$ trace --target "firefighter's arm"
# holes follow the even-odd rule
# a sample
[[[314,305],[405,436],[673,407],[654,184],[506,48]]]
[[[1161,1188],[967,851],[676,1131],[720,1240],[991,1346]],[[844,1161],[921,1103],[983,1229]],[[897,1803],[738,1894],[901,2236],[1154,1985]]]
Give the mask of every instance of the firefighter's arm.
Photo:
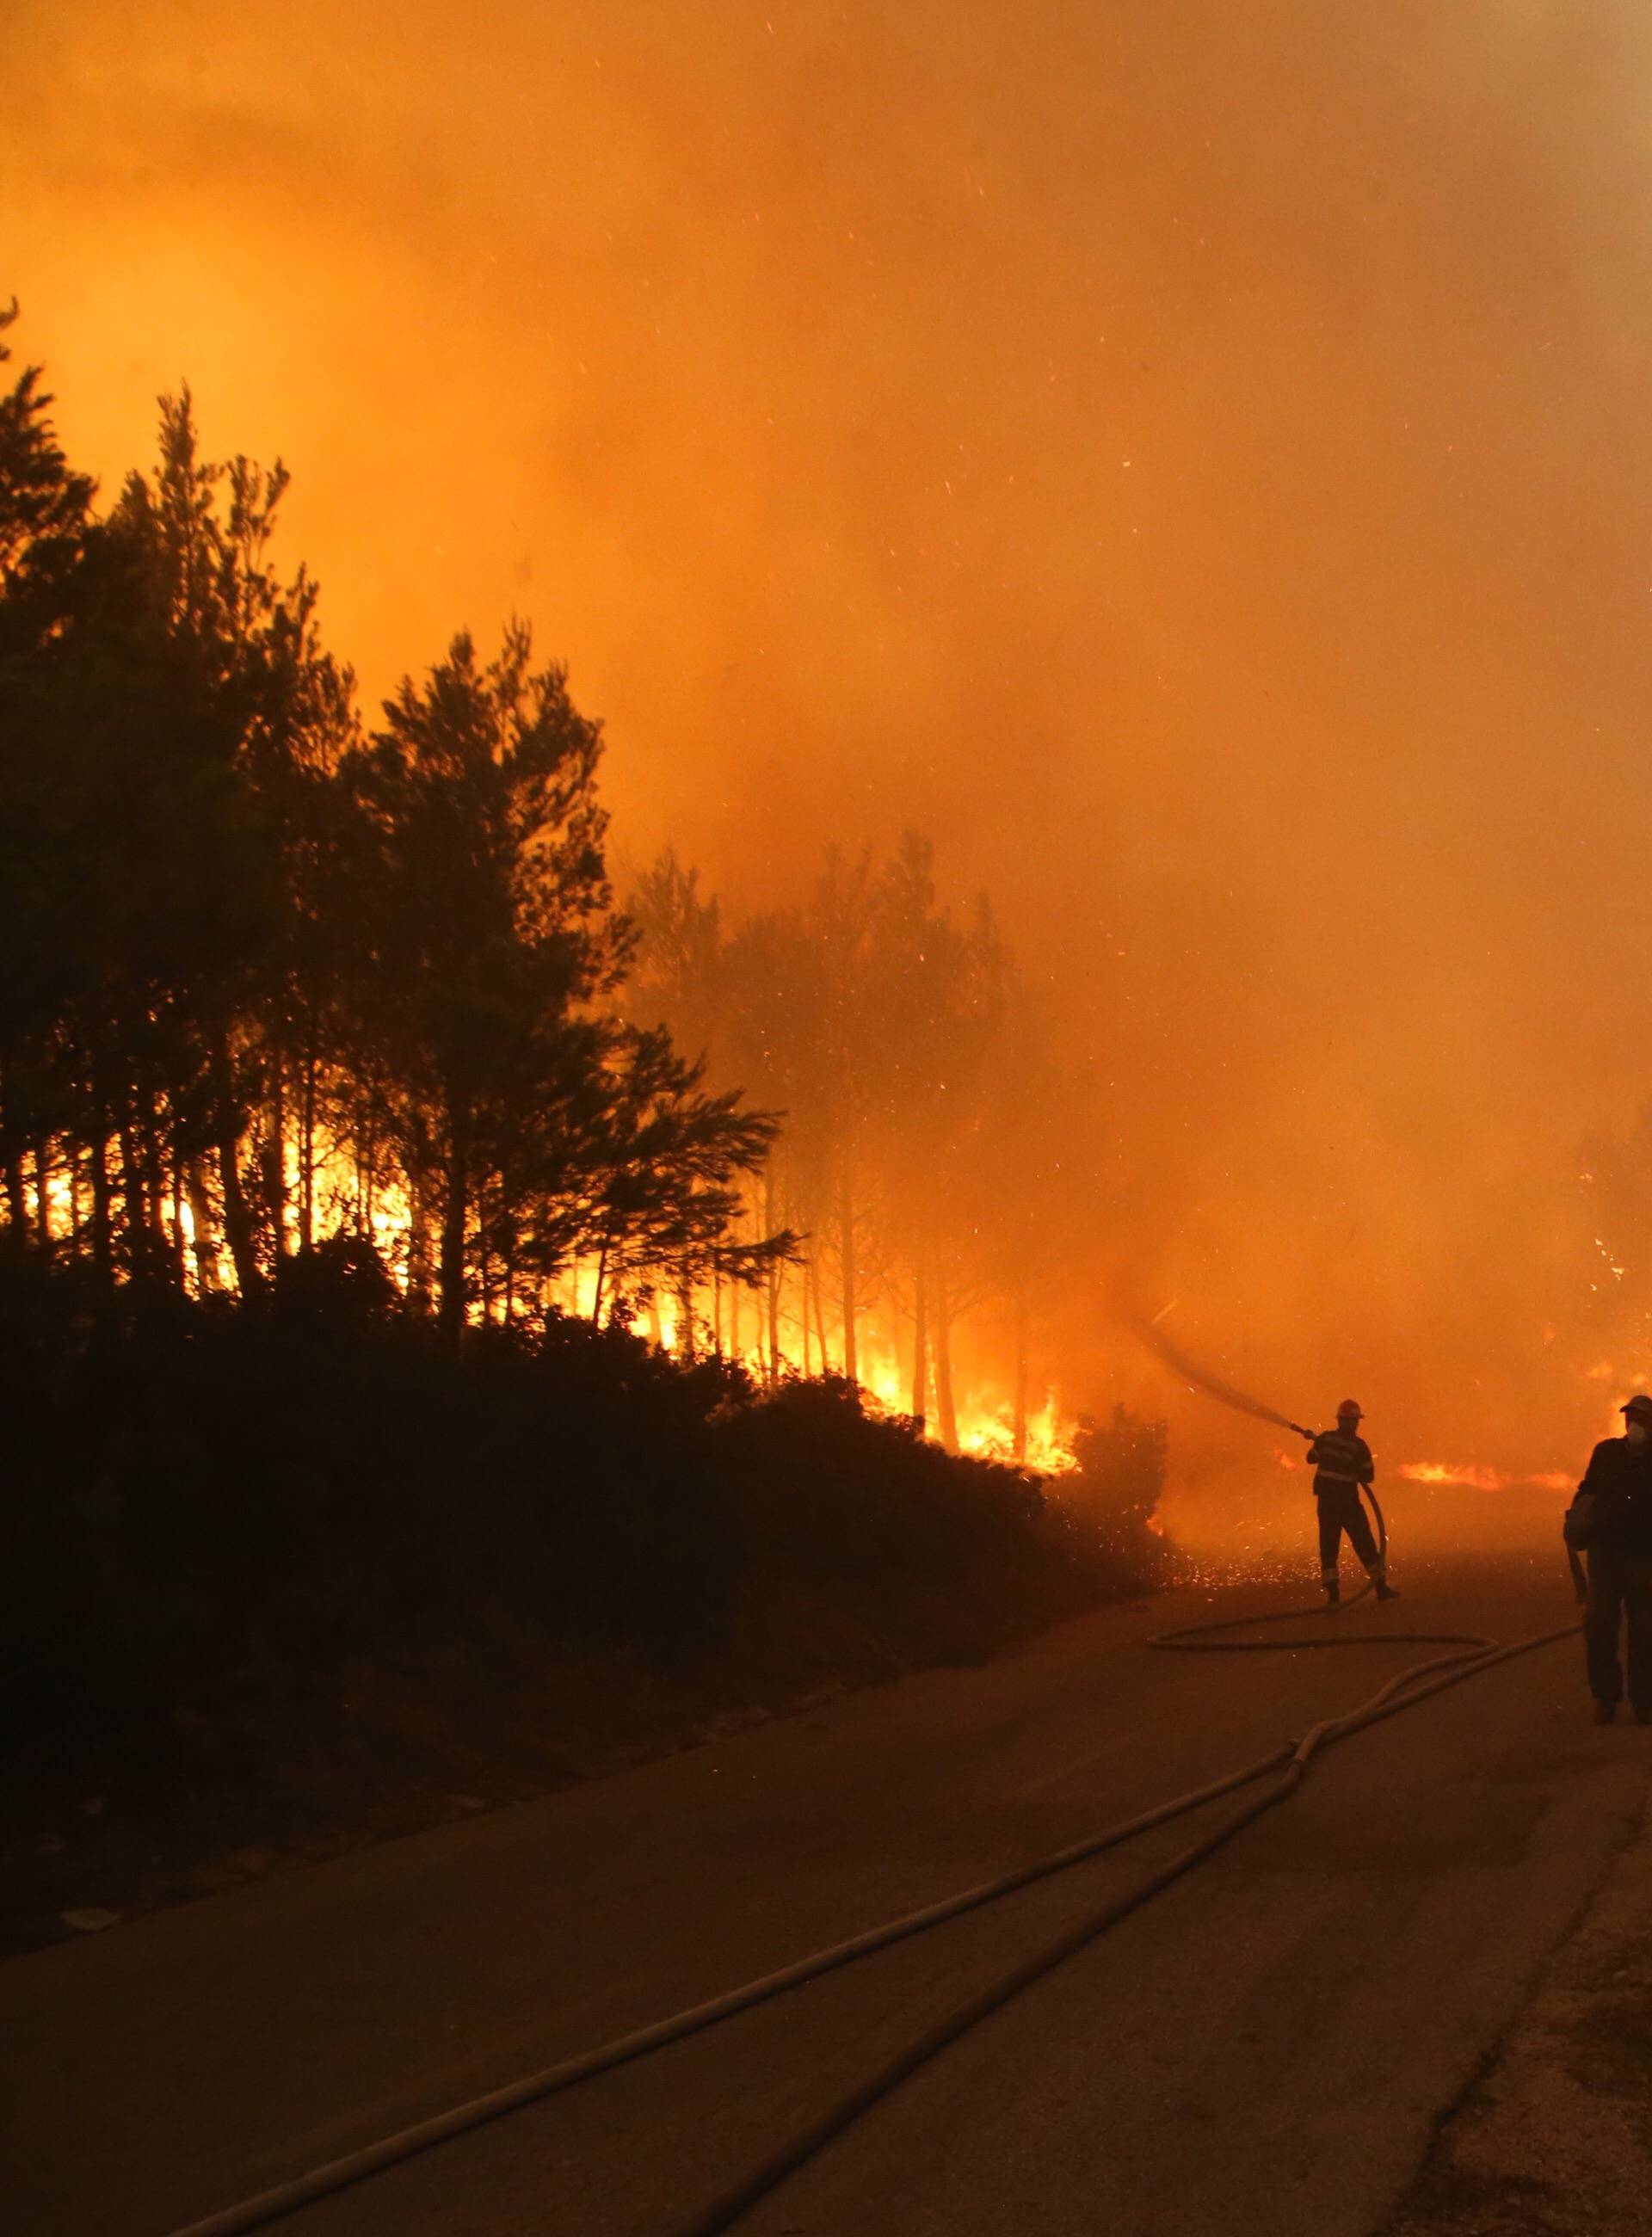
[[[1597,1467],[1602,1448],[1597,1445],[1563,1522],[1563,1537],[1572,1554],[1588,1547],[1593,1535],[1602,1477]]]

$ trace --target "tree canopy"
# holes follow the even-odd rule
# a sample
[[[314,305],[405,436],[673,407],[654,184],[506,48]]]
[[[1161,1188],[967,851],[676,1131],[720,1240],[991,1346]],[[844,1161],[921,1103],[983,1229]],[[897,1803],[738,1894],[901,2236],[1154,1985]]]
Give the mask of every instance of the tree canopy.
[[[742,1191],[763,1167],[777,1125],[731,1086],[713,1093],[664,1031],[635,1023],[619,1002],[636,943],[606,874],[601,727],[575,705],[564,668],[536,662],[527,623],[510,620],[491,659],[462,631],[424,677],[404,677],[369,731],[359,716],[353,674],[323,643],[314,580],[273,563],[286,468],[202,458],[189,393],[162,399],[156,467],[131,476],[106,512],[58,445],[38,367],[25,368],[0,399],[0,931],[9,964],[0,1002],[0,1165],[11,1244],[86,1260],[105,1277],[255,1296],[325,1239],[349,1237],[381,1257],[413,1305],[428,1303],[452,1336],[473,1320],[532,1321],[576,1293],[584,1267],[591,1312],[620,1317],[705,1277],[757,1286],[793,1247],[783,1228],[744,1225]]]

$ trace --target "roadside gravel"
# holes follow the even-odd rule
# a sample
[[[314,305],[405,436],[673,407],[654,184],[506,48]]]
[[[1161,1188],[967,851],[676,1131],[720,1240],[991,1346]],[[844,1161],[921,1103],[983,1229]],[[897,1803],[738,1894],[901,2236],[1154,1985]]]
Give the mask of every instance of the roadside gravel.
[[[1556,1956],[1533,2000],[1496,2049],[1481,2075],[1441,2125],[1417,2183],[1382,2237],[1643,2237],[1652,2227],[1652,1799],[1637,1837],[1620,1855],[1601,1891]],[[1642,1745],[1645,1736],[1625,1730],[1625,1745]]]

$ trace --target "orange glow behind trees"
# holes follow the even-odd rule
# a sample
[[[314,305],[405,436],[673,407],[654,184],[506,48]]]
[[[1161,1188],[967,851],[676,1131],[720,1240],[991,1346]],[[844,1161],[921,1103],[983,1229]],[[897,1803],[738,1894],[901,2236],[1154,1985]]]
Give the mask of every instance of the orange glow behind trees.
[[[1648,1377],[1652,1215],[1635,1185],[1652,1075],[1643,1040],[1652,591],[1648,13],[1625,0],[1587,10],[1431,4],[1005,8],[991,0],[773,9],[628,0],[237,9],[13,0],[0,188],[14,216],[6,273],[58,390],[67,446],[114,491],[149,441],[152,396],[192,378],[212,449],[294,460],[287,530],[327,585],[329,637],[360,663],[366,702],[525,610],[611,740],[604,777],[624,892],[671,847],[740,933],[799,912],[830,845],[850,864],[927,831],[949,894],[988,891],[1048,1041],[1058,1136],[1084,1146],[1099,1111],[1107,1187],[1034,1226],[1061,1239],[1034,1348],[1071,1409],[1170,1405],[1184,1521],[1275,1475],[1247,1426],[1180,1392],[1101,1304],[1120,1268],[1153,1301],[1175,1297],[1192,1350],[1308,1413],[1358,1387],[1390,1449],[1518,1478],[1578,1466],[1610,1401]],[[841,1211],[817,1218],[835,1290],[880,1284]],[[902,1382],[917,1356],[910,1266],[896,1283]],[[990,1336],[997,1361],[1014,1355],[1012,1307]]]

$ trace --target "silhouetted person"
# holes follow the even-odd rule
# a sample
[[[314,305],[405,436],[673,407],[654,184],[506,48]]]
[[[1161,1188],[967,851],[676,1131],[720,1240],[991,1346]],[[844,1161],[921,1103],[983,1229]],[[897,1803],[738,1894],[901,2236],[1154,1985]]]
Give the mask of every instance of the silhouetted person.
[[[1584,1624],[1588,1680],[1599,1724],[1611,1722],[1624,1690],[1624,1673],[1619,1660],[1619,1633],[1627,1618],[1628,1693],[1638,1722],[1652,1723],[1652,1397],[1636,1394],[1623,1407],[1625,1434],[1596,1444],[1567,1521],[1567,1542],[1587,1551],[1588,1596]]]
[[[1385,1567],[1361,1499],[1359,1487],[1374,1482],[1374,1462],[1371,1450],[1358,1432],[1363,1412],[1357,1402],[1349,1398],[1338,1405],[1336,1430],[1318,1433],[1310,1446],[1306,1460],[1316,1470],[1313,1488],[1317,1501],[1323,1584],[1330,1607],[1339,1604],[1338,1559],[1341,1537],[1345,1532],[1353,1551],[1371,1578],[1378,1600],[1388,1600],[1398,1595],[1386,1580]]]

